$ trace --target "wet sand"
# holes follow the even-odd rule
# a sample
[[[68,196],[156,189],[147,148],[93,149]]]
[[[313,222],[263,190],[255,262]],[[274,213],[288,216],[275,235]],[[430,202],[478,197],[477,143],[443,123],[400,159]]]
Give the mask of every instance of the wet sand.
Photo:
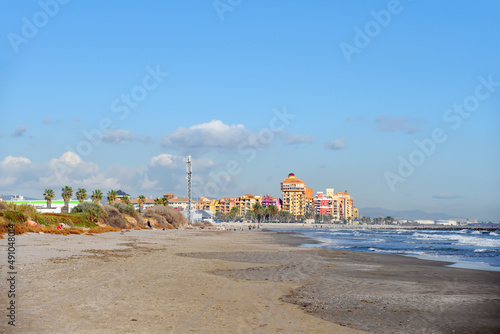
[[[313,256],[315,261],[304,260],[304,272],[312,273],[309,280],[301,287],[282,299],[302,306],[306,310],[323,319],[376,333],[500,333],[500,272],[443,267],[451,263],[424,260],[397,255],[366,253],[348,251],[313,249],[306,257]],[[297,244],[296,236],[289,241],[290,237],[283,233],[275,233],[276,242],[291,245]]]
[[[442,263],[382,254],[371,254],[297,247],[302,242],[301,237],[288,233],[252,231],[179,231],[143,230],[115,232],[91,236],[78,235],[60,236],[32,234],[17,236],[18,273],[16,291],[16,328],[8,327],[5,306],[0,309],[0,332],[32,333],[313,333],[358,333],[362,331],[377,333],[489,333],[499,332],[500,273],[442,267]],[[6,251],[1,252],[2,281],[5,282]],[[1,291],[0,303],[7,306],[8,300],[5,291]],[[0,242],[4,250],[7,242],[3,238]]]

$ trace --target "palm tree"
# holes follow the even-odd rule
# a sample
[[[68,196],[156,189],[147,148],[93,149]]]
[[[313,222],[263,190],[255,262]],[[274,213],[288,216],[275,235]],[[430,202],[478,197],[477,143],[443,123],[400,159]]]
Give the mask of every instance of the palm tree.
[[[107,195],[107,199],[110,204],[113,204],[116,199],[117,195],[117,192],[115,190],[112,190],[108,191]]]
[[[140,195],[138,198],[139,211],[142,212],[143,210],[143,206],[145,202],[146,198],[144,195]]]
[[[94,190],[91,196],[92,200],[95,204],[99,204],[103,198],[103,194],[100,190],[96,189],[98,190]]]
[[[164,197],[162,197],[162,203],[164,206],[168,206],[169,203],[168,198]]]
[[[62,187],[62,196],[64,200],[65,206],[65,212],[69,212],[69,202],[73,194],[73,191],[71,187],[67,186],[66,185],[63,189]]]
[[[261,204],[259,203],[255,203],[252,208],[254,213],[255,218],[257,219],[257,223],[260,223],[260,220],[263,215],[264,211],[264,210]]]
[[[269,219],[270,221],[274,220],[274,216],[278,213],[278,210],[276,206],[272,205],[271,205],[267,207],[268,215],[269,215]]]
[[[125,204],[125,205],[129,205],[130,203],[130,198],[126,195],[125,195],[121,198],[121,202]]]
[[[232,220],[234,220],[234,219],[239,213],[239,208],[237,206],[233,206],[235,207],[232,207],[229,214],[229,218]]]
[[[54,191],[51,189],[46,189],[44,192],[44,198],[47,202],[47,208],[51,209],[51,202],[52,200],[55,196]]]
[[[154,200],[155,205],[162,205],[163,203],[162,199],[159,197]]]
[[[87,197],[87,193],[85,189],[81,188],[80,187],[76,193],[76,196],[79,202],[82,203]]]
[[[287,211],[282,210],[278,212],[278,219],[280,222],[281,223],[289,222],[291,220],[292,214]]]

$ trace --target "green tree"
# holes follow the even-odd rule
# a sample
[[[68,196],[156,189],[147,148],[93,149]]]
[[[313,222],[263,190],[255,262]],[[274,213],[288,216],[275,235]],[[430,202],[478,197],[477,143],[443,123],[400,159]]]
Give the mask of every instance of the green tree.
[[[154,201],[155,205],[162,205],[163,203],[162,199],[159,197],[157,199],[156,197]]]
[[[162,197],[162,203],[164,206],[168,206],[169,202],[168,198],[164,197]]]
[[[94,190],[91,196],[92,201],[96,204],[98,204],[102,201],[103,197],[103,193],[98,189],[96,190]]]
[[[250,210],[246,212],[244,216],[245,219],[251,221],[253,221],[254,217],[255,219],[254,212]]]
[[[117,196],[117,192],[115,190],[112,190],[108,191],[107,195],[107,199],[110,204],[113,204],[115,201]]]
[[[217,221],[218,220],[225,222],[228,220],[228,215],[225,214],[219,211],[215,213],[215,217]]]
[[[69,212],[69,202],[73,194],[73,191],[71,187],[67,186],[66,185],[63,189],[62,187],[62,196],[64,200],[65,206],[65,212]]]
[[[146,200],[146,197],[143,195],[139,195],[138,199],[139,211],[141,212],[143,211],[143,207]]]
[[[266,208],[269,219],[269,221],[273,221],[275,216],[276,216],[278,212],[278,208],[277,207],[273,205],[270,205]]]
[[[293,216],[290,212],[282,210],[278,212],[277,217],[278,221],[281,223],[290,222]]]
[[[80,187],[76,193],[76,196],[79,202],[82,203],[87,197],[87,193],[85,189],[81,188]]]
[[[54,191],[51,189],[46,189],[44,192],[44,198],[47,202],[47,208],[51,209],[51,202],[52,200],[55,196]]]
[[[126,205],[128,205],[132,202],[130,202],[130,198],[126,195],[125,195],[121,198],[121,202]]]
[[[254,215],[254,216],[257,221],[257,223],[260,223],[260,221],[264,215],[264,209],[260,203],[255,203],[252,208]]]
[[[102,211],[101,206],[95,203],[91,203],[85,202],[86,203],[81,203],[79,204],[70,211],[73,213],[82,213],[86,215],[90,220],[96,223],[97,221],[100,217],[102,213]]]
[[[234,219],[239,213],[239,208],[237,206],[233,206],[235,207],[231,208],[229,215],[229,217],[231,220],[235,220]]]

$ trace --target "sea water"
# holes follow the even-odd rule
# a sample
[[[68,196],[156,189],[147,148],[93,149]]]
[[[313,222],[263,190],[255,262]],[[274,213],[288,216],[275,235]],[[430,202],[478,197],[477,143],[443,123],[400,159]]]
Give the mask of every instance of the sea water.
[[[313,245],[302,245],[309,247],[316,247],[378,253],[387,253],[405,255],[425,259],[452,262],[450,266],[463,268],[500,271],[500,231],[484,231],[464,229],[460,230],[429,230],[393,229],[343,229],[313,228],[307,229],[286,230],[299,233],[321,243]]]

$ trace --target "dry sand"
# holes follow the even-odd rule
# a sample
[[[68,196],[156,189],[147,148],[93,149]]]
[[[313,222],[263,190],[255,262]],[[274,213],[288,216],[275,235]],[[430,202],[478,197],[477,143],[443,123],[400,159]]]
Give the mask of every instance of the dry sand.
[[[236,231],[142,230],[107,233],[92,236],[78,235],[61,236],[30,234],[17,236],[16,330],[7,324],[6,307],[1,306],[0,331],[22,333],[260,333],[358,333],[362,330],[383,333],[433,333],[498,332],[500,328],[498,317],[500,273],[485,272],[443,267],[439,263],[388,255],[371,254],[293,247],[303,241],[290,233],[250,231]],[[5,292],[6,252],[2,249],[2,280],[0,304],[6,306],[9,301]],[[0,243],[5,250],[6,238]]]

